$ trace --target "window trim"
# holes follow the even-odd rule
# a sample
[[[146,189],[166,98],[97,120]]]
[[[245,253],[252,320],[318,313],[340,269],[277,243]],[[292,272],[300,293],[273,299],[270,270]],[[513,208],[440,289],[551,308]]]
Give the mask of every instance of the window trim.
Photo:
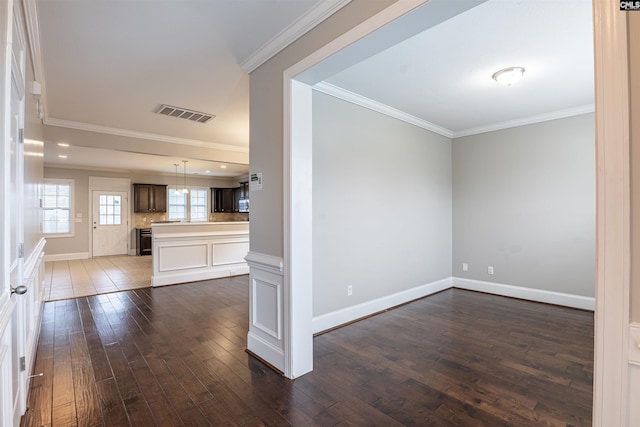
[[[211,198],[210,188],[197,186],[189,187],[190,192],[186,196],[186,203],[185,207],[186,215],[186,219],[173,219],[169,216],[170,214],[170,201],[171,193],[176,190],[175,186],[167,185],[167,218],[170,220],[204,223],[209,221],[209,215],[211,207],[210,204],[210,196]],[[196,220],[192,220],[191,201],[191,192],[194,190],[202,190],[206,191],[205,202],[205,213],[206,217],[202,220],[198,219]],[[177,189],[181,191],[182,187]]]
[[[73,179],[46,178],[43,180],[42,195],[41,197],[42,205],[40,218],[41,222],[41,228],[43,236],[47,239],[56,238],[64,238],[75,237],[75,180]],[[44,231],[44,211],[46,210],[44,207],[44,186],[48,184],[57,184],[55,185],[65,184],[69,185],[69,232],[65,233],[48,233]]]

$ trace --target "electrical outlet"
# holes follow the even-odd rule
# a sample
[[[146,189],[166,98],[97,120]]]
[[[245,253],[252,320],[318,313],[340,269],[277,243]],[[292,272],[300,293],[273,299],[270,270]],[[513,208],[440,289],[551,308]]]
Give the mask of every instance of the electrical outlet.
[[[487,272],[489,275],[493,275],[494,273],[494,267],[492,266],[488,266]]]
[[[353,288],[350,284],[348,287],[347,285],[347,296],[351,296],[353,292]]]
[[[464,271],[468,271],[468,265],[467,263],[463,263],[462,266],[462,270]]]

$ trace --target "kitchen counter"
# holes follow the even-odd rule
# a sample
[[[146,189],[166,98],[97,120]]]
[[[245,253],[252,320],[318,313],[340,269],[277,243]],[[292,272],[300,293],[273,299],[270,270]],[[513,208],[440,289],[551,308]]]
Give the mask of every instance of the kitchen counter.
[[[152,262],[153,266],[151,281],[152,286],[159,286],[225,277],[250,273],[244,258],[249,250],[249,221],[240,222],[205,222],[153,223],[151,227],[153,236]]]

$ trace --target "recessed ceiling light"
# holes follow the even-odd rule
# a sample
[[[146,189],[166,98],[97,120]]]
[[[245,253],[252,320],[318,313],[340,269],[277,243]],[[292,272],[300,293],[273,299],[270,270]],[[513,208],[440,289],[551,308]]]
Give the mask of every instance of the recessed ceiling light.
[[[205,173],[210,173],[211,171],[210,170],[206,170]]]
[[[519,82],[523,76],[525,69],[522,67],[510,67],[498,71],[493,74],[492,77],[497,83],[503,86],[512,86]]]
[[[58,155],[58,158],[65,159],[69,156],[66,155]]]
[[[58,146],[63,147],[69,147],[69,144],[67,143],[57,143]]]
[[[220,167],[221,169],[225,169],[228,167],[225,165],[221,165]]]

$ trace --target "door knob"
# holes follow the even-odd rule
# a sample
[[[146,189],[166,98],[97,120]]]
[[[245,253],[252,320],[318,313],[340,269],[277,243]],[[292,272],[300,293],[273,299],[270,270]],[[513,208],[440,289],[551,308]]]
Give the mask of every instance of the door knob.
[[[21,286],[11,287],[10,290],[11,290],[11,294],[16,294],[21,295],[26,293],[28,289],[28,287],[24,285],[19,285]]]

